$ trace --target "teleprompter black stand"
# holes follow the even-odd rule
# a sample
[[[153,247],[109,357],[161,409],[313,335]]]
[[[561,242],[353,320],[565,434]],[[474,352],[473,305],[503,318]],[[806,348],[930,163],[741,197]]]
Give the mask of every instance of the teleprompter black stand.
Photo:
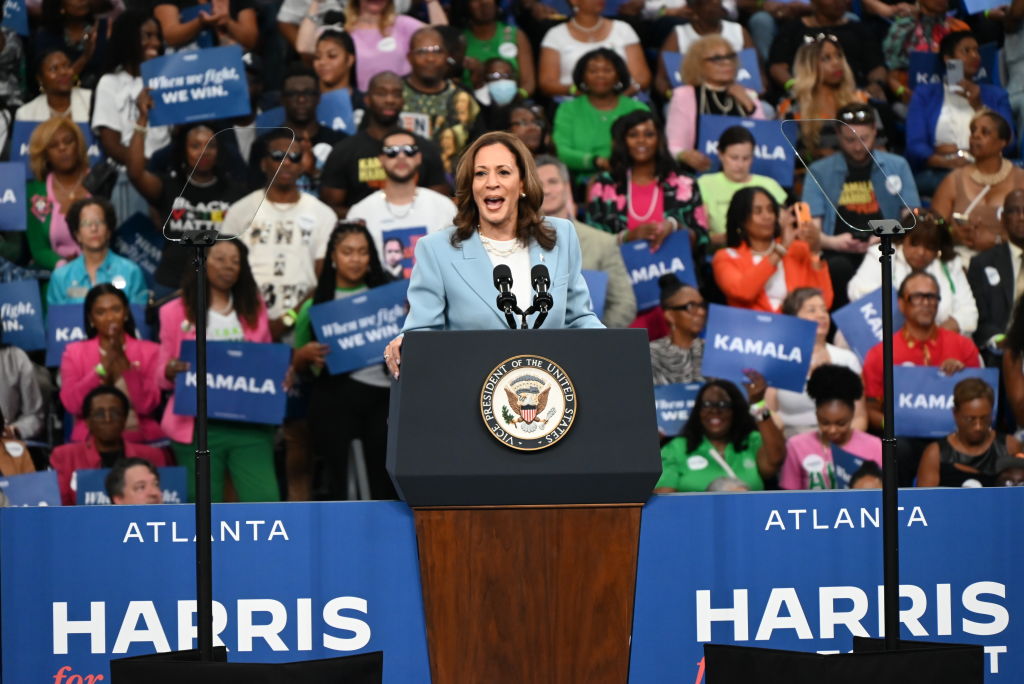
[[[210,454],[208,447],[207,384],[207,282],[206,261],[207,251],[218,239],[217,231],[190,231],[183,234],[182,243],[194,246],[194,263],[197,277],[196,312],[196,406],[195,497],[197,617],[197,649],[111,660],[111,684],[236,684],[381,684],[383,675],[383,653],[379,652],[329,659],[276,664],[228,663],[224,647],[214,649],[213,618]]]
[[[403,341],[401,380],[392,389],[389,419],[388,468],[402,497],[414,510],[432,684],[626,684],[641,511],[661,472],[647,336],[642,330],[496,330],[408,333]],[[573,381],[576,411],[572,427],[553,445],[534,451],[520,451],[496,440],[484,421],[482,394],[491,371],[514,356],[526,354],[558,364]],[[492,430],[507,424],[494,401]]]
[[[984,652],[981,646],[960,645],[900,640],[899,592],[898,473],[894,419],[892,284],[891,258],[894,253],[892,239],[910,230],[894,219],[868,221],[873,234],[880,238],[882,281],[883,369],[883,403],[884,419],[882,445],[883,465],[883,612],[884,640],[853,638],[854,653],[829,655],[728,645],[705,644],[706,684],[864,684],[984,684]]]

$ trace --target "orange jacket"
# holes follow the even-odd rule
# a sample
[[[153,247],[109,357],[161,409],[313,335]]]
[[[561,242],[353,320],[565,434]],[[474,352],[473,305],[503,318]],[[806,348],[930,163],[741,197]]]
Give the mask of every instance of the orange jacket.
[[[713,257],[712,266],[716,282],[726,297],[727,305],[735,307],[777,313],[771,306],[764,287],[775,271],[775,267],[767,257],[755,265],[750,247],[744,242],[738,247],[718,250]],[[833,290],[827,264],[823,261],[820,269],[814,269],[809,246],[803,240],[795,240],[790,243],[783,259],[787,291],[791,292],[799,287],[815,287],[822,291],[826,306],[830,308],[833,300]]]

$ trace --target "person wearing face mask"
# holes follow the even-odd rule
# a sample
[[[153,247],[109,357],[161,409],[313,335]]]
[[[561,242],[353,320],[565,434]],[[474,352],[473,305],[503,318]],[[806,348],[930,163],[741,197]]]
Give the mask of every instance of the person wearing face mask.
[[[534,92],[536,85],[533,49],[525,33],[514,25],[506,24],[498,19],[498,3],[494,0],[456,0],[451,7],[452,23],[462,27],[466,42],[463,81],[467,88],[478,89],[484,86],[488,71],[487,64],[490,60],[499,58],[508,62],[514,71],[522,75],[521,86],[524,92],[524,97],[528,97]]]
[[[142,271],[136,263],[114,253],[109,247],[117,222],[111,202],[99,197],[79,199],[69,209],[67,218],[71,234],[81,248],[81,254],[73,260],[54,270],[47,291],[47,302],[49,306],[83,302],[92,285],[107,282],[124,291],[130,302],[143,305],[147,303],[149,294]]]
[[[912,229],[894,240],[896,247],[891,263],[893,282],[897,285],[912,272],[924,271],[931,274],[938,281],[940,297],[936,321],[939,326],[966,336],[973,335],[978,326],[978,309],[972,289],[960,259],[954,249],[948,224],[942,217],[930,210],[915,210],[916,221],[907,217],[902,223]],[[848,293],[851,301],[864,296],[881,287],[881,275],[879,265],[880,251],[876,245],[868,253],[848,285]]]
[[[813,401],[818,429],[789,437],[786,443],[786,457],[779,474],[779,487],[787,490],[834,489],[837,485],[832,449],[838,448],[862,459],[882,465],[881,439],[854,427],[855,403],[863,396],[863,386],[857,373],[844,366],[825,364],[814,370],[807,382],[807,393]]]
[[[36,75],[40,90],[40,95],[18,108],[15,114],[15,121],[44,121],[53,116],[65,116],[76,122],[88,122],[90,113],[92,94],[91,90],[79,87],[75,83],[75,75],[70,58],[61,48],[54,48],[43,54],[38,58]]]

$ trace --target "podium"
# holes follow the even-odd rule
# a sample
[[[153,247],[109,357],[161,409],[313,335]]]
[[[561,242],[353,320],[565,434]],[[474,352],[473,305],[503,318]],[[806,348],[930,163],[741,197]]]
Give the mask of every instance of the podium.
[[[412,332],[403,339],[401,381],[392,389],[387,464],[400,495],[414,510],[433,684],[501,683],[518,684],[626,684],[641,511],[661,472],[647,336],[643,330],[498,331]]]

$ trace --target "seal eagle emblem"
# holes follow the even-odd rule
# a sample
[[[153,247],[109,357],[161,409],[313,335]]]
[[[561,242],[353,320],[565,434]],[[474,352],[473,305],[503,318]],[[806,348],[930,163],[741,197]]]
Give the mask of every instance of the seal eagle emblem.
[[[481,414],[489,433],[505,445],[518,450],[531,451],[545,448],[559,441],[571,427],[576,415],[576,392],[570,377],[559,365],[550,359],[533,355],[520,355],[506,360],[494,368],[485,379],[481,394]]]

